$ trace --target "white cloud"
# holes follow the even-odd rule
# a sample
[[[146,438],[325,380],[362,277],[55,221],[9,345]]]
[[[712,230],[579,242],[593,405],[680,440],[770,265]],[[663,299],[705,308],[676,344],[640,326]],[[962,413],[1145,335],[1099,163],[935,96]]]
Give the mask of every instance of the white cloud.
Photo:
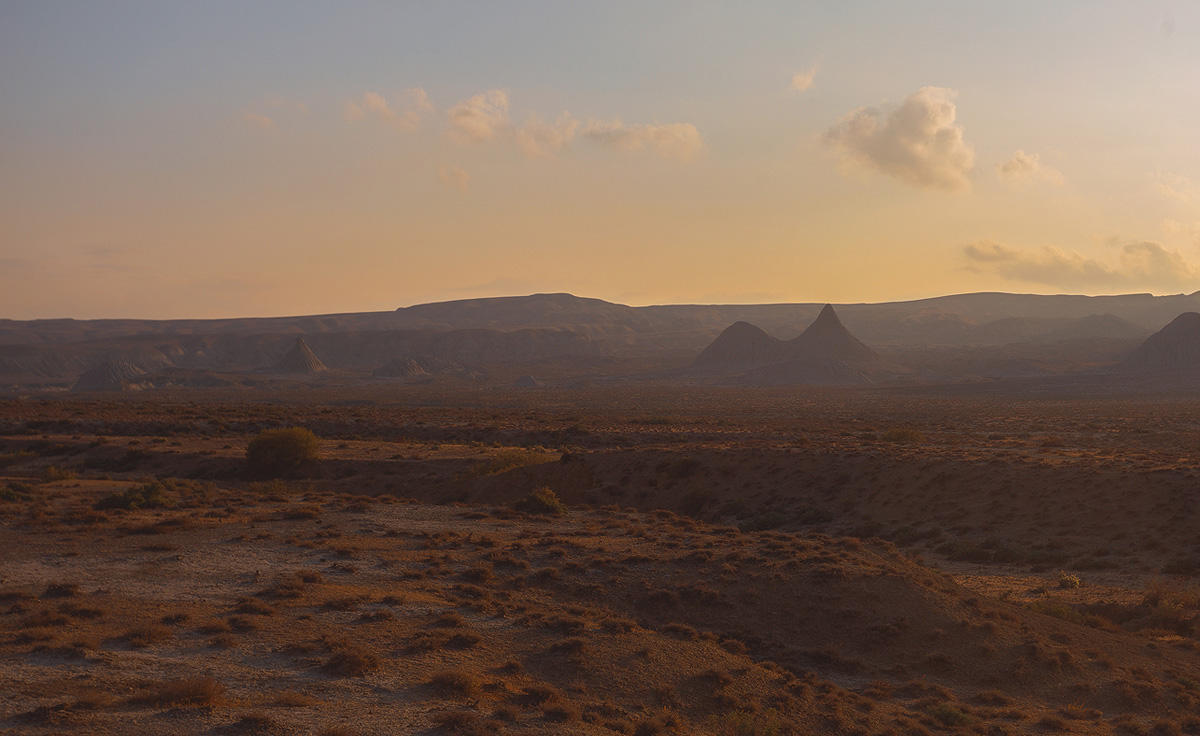
[[[690,160],[704,149],[703,137],[694,125],[687,123],[626,125],[619,120],[609,121],[590,121],[582,132],[584,136],[597,143],[628,151],[651,150],[659,156],[684,161]]]
[[[795,73],[791,78],[790,89],[796,92],[803,92],[809,89],[813,86],[817,70],[815,66],[807,70]]]
[[[1064,185],[1065,178],[1059,170],[1041,162],[1039,154],[1030,154],[1018,149],[1009,160],[997,166],[997,170],[1003,178],[1014,181],[1037,179],[1058,186]]]
[[[466,171],[459,167],[455,166],[444,166],[439,169],[439,178],[442,183],[446,185],[454,188],[461,192],[465,192],[469,188],[470,180],[470,176]]]
[[[504,133],[509,128],[509,102],[507,94],[502,90],[494,89],[478,94],[460,102],[448,111],[448,119],[451,135],[462,142],[471,143],[490,141]]]
[[[405,90],[394,97],[392,103],[382,94],[372,91],[364,92],[360,98],[346,103],[344,110],[344,118],[349,121],[359,121],[370,117],[385,121],[402,130],[412,130],[418,127],[422,118],[434,109],[424,88],[417,87]]]
[[[1121,247],[1115,261],[1107,263],[1075,252],[1049,246],[1038,248],[1017,248],[990,241],[982,241],[965,246],[964,251],[972,270],[992,272],[1009,279],[1069,289],[1122,288],[1193,289],[1200,271],[1179,253],[1154,242],[1131,242]]]
[[[841,152],[846,160],[867,166],[916,186],[952,190],[965,190],[971,185],[968,176],[974,166],[974,150],[964,139],[962,126],[956,123],[955,90],[927,86],[908,96],[900,106],[886,113],[878,108],[859,108],[825,132],[825,141]]]
[[[564,110],[553,123],[543,121],[538,115],[532,113],[515,133],[517,146],[527,155],[533,157],[552,155],[567,146],[575,136],[580,126],[580,122]]]
[[[1167,172],[1156,174],[1156,186],[1161,195],[1169,199],[1185,203],[1200,201],[1200,191],[1190,179],[1180,174]]]

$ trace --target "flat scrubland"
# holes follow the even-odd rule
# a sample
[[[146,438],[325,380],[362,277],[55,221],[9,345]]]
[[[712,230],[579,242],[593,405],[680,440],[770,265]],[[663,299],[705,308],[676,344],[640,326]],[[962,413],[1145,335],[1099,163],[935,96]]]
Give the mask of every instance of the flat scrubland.
[[[200,392],[0,401],[0,733],[441,734],[851,734],[1200,733],[1200,483],[1200,399],[1183,396],[1072,399],[1024,395],[948,397],[911,391],[805,391],[613,386],[569,391],[299,390],[250,399],[246,393]],[[257,476],[246,467],[246,446],[263,429],[306,426],[319,436],[319,459],[282,478]]]

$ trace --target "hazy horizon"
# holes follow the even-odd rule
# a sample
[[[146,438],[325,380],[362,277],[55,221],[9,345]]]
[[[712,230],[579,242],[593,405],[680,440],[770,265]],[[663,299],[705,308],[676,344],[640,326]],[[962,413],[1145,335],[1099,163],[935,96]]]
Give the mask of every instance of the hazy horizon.
[[[677,2],[597,7],[545,3],[324,6],[318,3],[36,3],[0,2],[0,221],[0,317],[194,319],[383,311],[410,304],[503,294],[565,291],[633,305],[896,301],[978,291],[1057,293],[1190,293],[1200,287],[1200,106],[1188,82],[1200,76],[1200,7],[1183,2],[972,5],[851,3],[829,8],[775,2],[733,6]]]
[[[829,304],[840,307],[862,305],[898,304],[975,295],[1003,295],[1037,297],[1111,298],[1145,296],[1158,298],[1187,297],[1200,292],[1159,293],[1143,292],[1103,293],[1081,293],[1022,292],[989,290],[981,291],[936,294],[905,299],[881,300],[835,300],[803,299],[787,301],[737,302],[665,302],[627,303],[590,295],[559,291],[535,292],[524,294],[502,294],[454,299],[413,302],[383,309],[343,310],[324,312],[292,312],[249,314],[225,314],[213,316],[188,316],[164,317],[141,315],[114,317],[103,316],[85,317],[66,315],[13,318],[0,316],[0,320],[34,321],[72,319],[81,320],[188,321],[254,319],[271,319],[331,316],[390,312],[408,308],[457,301],[504,299],[518,299],[531,297],[564,295],[587,300],[595,299],[619,306],[636,308],[672,306],[719,307],[807,305]]]

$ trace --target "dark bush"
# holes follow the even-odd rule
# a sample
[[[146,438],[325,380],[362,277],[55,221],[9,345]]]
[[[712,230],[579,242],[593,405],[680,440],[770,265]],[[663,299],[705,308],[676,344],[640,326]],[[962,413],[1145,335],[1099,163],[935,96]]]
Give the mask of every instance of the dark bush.
[[[535,490],[514,505],[517,510],[535,514],[545,514],[560,515],[566,512],[566,507],[553,490],[544,486]]]
[[[318,440],[310,430],[300,427],[263,431],[251,441],[247,448],[246,457],[248,469],[252,475],[259,477],[279,477],[296,474],[305,467],[318,459]]]
[[[166,487],[161,483],[156,481],[131,488],[120,494],[113,494],[101,499],[94,504],[94,509],[99,510],[115,509],[132,510],[145,508],[150,509],[168,508],[174,505],[176,501],[167,494]]]

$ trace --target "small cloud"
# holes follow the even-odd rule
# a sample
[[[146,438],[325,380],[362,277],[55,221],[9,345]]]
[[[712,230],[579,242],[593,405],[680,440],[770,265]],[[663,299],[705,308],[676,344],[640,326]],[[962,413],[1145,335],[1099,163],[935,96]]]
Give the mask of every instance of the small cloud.
[[[537,114],[531,114],[526,121],[515,133],[517,146],[528,156],[539,157],[553,155],[568,145],[575,136],[580,126],[580,122],[564,111],[553,123],[544,122]]]
[[[434,109],[424,88],[417,87],[405,90],[394,97],[393,101],[389,101],[384,95],[373,91],[364,92],[359,99],[345,103],[344,118],[351,122],[360,121],[370,117],[384,121],[401,130],[413,130],[418,127],[423,117]]]
[[[1193,287],[1200,272],[1179,253],[1154,242],[1132,242],[1121,246],[1116,263],[1106,263],[1079,253],[1048,246],[1037,248],[1016,248],[991,241],[982,241],[964,246],[964,254],[971,263],[971,270],[992,272],[1009,279],[1064,288],[1147,288],[1172,289]]]
[[[455,166],[444,166],[439,169],[439,178],[442,183],[446,185],[454,188],[461,192],[465,192],[469,188],[470,180],[470,176],[466,171],[459,167]]]
[[[243,116],[243,120],[252,126],[262,130],[272,130],[276,127],[275,122],[270,116],[252,112],[246,112]]]
[[[507,94],[503,90],[493,89],[461,101],[447,112],[451,136],[464,143],[474,143],[490,141],[500,136],[509,126],[509,102]]]
[[[806,91],[812,87],[814,83],[817,70],[815,66],[805,71],[797,72],[792,76],[790,84],[790,89],[798,93]]]
[[[1182,235],[1191,240],[1194,245],[1200,246],[1200,222],[1185,223],[1171,218],[1165,218],[1162,223],[1162,230],[1166,235],[1171,236]]]
[[[1156,174],[1156,185],[1159,192],[1166,198],[1185,203],[1200,201],[1200,192],[1190,179],[1180,174],[1168,172]]]
[[[628,151],[651,150],[662,157],[688,162],[704,148],[703,138],[695,126],[688,123],[626,125],[619,121],[590,121],[582,132],[584,136],[597,143]]]
[[[861,108],[852,112],[828,130],[824,136],[826,143],[841,152],[846,160],[863,165],[916,186],[949,190],[964,190],[970,187],[969,174],[974,166],[974,150],[964,139],[962,126],[956,123],[955,89],[926,86],[907,97],[899,107],[886,112],[877,108]]]
[[[1062,173],[1056,169],[1041,162],[1038,153],[1030,154],[1018,149],[1009,160],[997,166],[997,170],[1003,178],[1012,181],[1038,179],[1059,186],[1064,184],[1065,179]]]

